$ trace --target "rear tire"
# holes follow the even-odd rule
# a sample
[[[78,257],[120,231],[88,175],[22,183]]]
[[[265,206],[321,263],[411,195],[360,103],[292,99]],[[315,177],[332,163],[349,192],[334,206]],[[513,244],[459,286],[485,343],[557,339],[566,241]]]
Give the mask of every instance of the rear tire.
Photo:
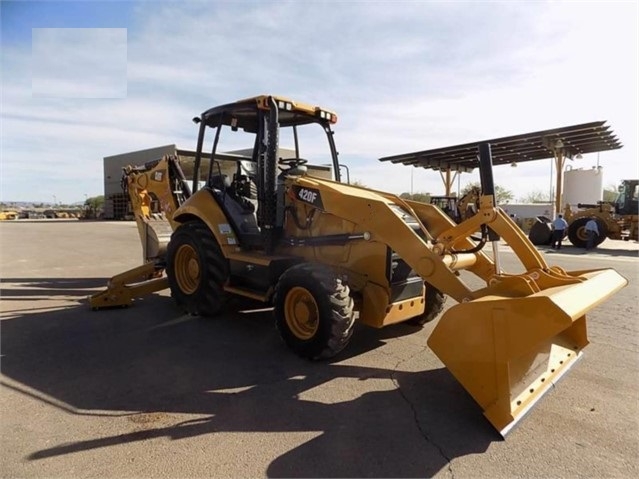
[[[349,288],[329,267],[311,264],[300,264],[290,268],[280,278],[274,294],[274,311],[276,326],[285,344],[299,356],[313,360],[330,358],[340,352],[348,343],[352,335],[354,322],[354,305]]]
[[[425,302],[425,309],[423,314],[407,320],[407,323],[413,325],[421,327],[437,318],[443,309],[447,297],[437,289],[425,282],[425,288],[426,288],[424,296]]]
[[[226,300],[226,295],[222,288],[228,277],[228,265],[214,236],[205,224],[197,222],[189,222],[179,226],[173,234],[167,248],[167,274],[172,296],[178,305],[184,308],[189,314],[207,316],[213,316],[220,312]]]
[[[568,232],[568,238],[573,245],[580,248],[586,248],[588,236],[585,227],[586,224],[589,220],[589,218],[578,218],[569,225]],[[604,222],[596,218],[599,234],[595,241],[595,246],[597,246],[605,240],[607,236],[607,228]]]

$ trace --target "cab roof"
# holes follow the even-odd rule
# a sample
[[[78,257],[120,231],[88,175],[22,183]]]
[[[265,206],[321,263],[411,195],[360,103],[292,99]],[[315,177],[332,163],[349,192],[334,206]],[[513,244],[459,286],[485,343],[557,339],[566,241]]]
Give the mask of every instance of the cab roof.
[[[275,101],[278,107],[278,115],[279,123],[283,127],[313,123],[319,123],[325,126],[337,122],[337,116],[335,112],[321,107],[295,101],[282,96],[270,95],[261,95],[214,107],[202,113],[201,118],[208,126],[214,127],[221,123],[225,125],[236,126],[241,129],[252,132],[257,131],[258,114],[260,110],[270,110],[269,102],[271,98]]]

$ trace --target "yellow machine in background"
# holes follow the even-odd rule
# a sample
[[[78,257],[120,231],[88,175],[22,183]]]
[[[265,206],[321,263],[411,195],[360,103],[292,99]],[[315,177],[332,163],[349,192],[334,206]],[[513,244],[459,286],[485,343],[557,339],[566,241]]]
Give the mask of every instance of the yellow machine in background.
[[[508,216],[495,206],[490,145],[482,144],[479,152],[482,189],[476,214],[457,224],[437,206],[404,200],[395,195],[343,183],[331,126],[338,120],[334,112],[280,97],[261,96],[212,108],[194,120],[200,127],[190,186],[176,158],[167,157],[140,167],[127,169],[124,177],[142,240],[145,264],[111,279],[107,289],[91,298],[92,308],[126,305],[138,296],[169,286],[176,303],[188,313],[210,317],[222,312],[228,295],[237,295],[273,304],[276,327],[287,346],[304,358],[317,359],[332,357],[349,344],[355,319],[374,328],[405,321],[420,325],[437,318],[448,295],[458,302],[441,317],[427,343],[482,408],[492,424],[504,435],[576,360],[587,343],[585,314],[627,284],[613,269],[568,272],[548,264]],[[498,254],[487,255],[483,247],[501,237],[509,244],[521,262],[524,273],[514,274],[502,270]],[[309,175],[308,158],[317,165],[332,164],[333,180]],[[482,279],[483,286],[473,290],[458,273],[464,270]],[[315,138],[309,142],[309,131],[319,134],[326,148]],[[292,158],[280,154],[287,149],[295,151]],[[476,242],[471,236],[480,230],[481,238]],[[229,151],[253,152],[243,156]]]
[[[573,212],[568,204],[564,211],[565,217],[569,224],[568,235],[572,244],[578,247],[586,247],[587,241],[587,235],[585,229],[585,225],[590,218],[594,218],[598,225],[599,233],[596,244],[603,242],[606,238],[613,239],[639,239],[639,194],[639,180],[623,180],[618,188],[618,195],[615,201],[611,203],[603,202],[596,204],[578,204],[579,211]]]
[[[456,196],[430,196],[430,204],[436,206],[453,219],[457,224],[469,218],[478,212],[479,205],[479,201],[481,194],[481,190],[476,187],[472,187],[468,192],[459,198]]]
[[[14,220],[18,219],[19,216],[18,212],[14,211],[0,211],[0,220]]]
[[[590,219],[594,219],[598,226],[599,233],[595,240],[595,246],[600,245],[605,239],[622,240],[639,240],[639,180],[622,180],[618,188],[617,198],[612,202],[605,202],[601,201],[596,204],[578,204],[576,212],[572,210],[571,205],[567,204],[563,210],[564,217],[569,225],[567,235],[573,245],[580,248],[586,248],[588,237],[585,226]],[[537,222],[530,230],[529,239],[536,245],[550,245],[552,236],[552,219],[542,216],[537,216]]]

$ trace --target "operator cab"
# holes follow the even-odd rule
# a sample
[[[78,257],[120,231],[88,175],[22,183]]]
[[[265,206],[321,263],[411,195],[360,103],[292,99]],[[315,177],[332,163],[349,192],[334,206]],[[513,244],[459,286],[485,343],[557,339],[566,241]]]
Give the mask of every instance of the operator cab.
[[[278,232],[283,227],[284,183],[286,176],[310,175],[340,181],[340,167],[331,127],[337,120],[336,114],[322,108],[294,102],[285,98],[269,96],[261,96],[209,109],[193,121],[200,126],[194,169],[193,192],[197,191],[201,184],[212,193],[221,208],[225,211],[242,247],[272,249]]]
[[[623,180],[618,189],[619,193],[615,201],[615,209],[617,214],[622,215],[635,215],[639,214],[639,180]]]

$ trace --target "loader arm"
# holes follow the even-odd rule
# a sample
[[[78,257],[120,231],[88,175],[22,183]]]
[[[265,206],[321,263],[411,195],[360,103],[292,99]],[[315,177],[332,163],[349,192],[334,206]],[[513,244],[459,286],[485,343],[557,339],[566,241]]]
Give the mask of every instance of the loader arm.
[[[426,282],[461,303],[450,308],[440,319],[428,341],[430,347],[484,411],[485,416],[502,435],[506,434],[526,413],[580,358],[582,349],[588,344],[585,314],[626,285],[627,281],[612,269],[567,272],[558,267],[550,267],[513,221],[500,209],[495,207],[493,195],[482,195],[478,213],[457,225],[439,209],[431,205],[403,201],[397,196],[324,180],[303,177],[295,180],[298,190],[317,194],[298,195],[296,199],[355,224],[361,233],[359,241],[379,241],[391,247]],[[471,239],[471,235],[487,228],[504,239],[524,266],[525,273],[511,274],[497,269],[494,261]],[[462,268],[485,280],[486,286],[472,291],[456,273]],[[418,219],[422,235],[408,226],[406,218]]]
[[[474,293],[460,278],[455,271],[462,269],[467,269],[477,274],[487,281],[494,272],[494,263],[482,250],[474,253],[455,253],[443,250],[432,233],[453,229],[459,233],[452,243],[460,250],[470,250],[476,245],[469,237],[477,229],[482,217],[477,214],[454,228],[455,223],[438,208],[426,204],[407,202],[394,195],[330,181],[306,177],[295,179],[295,185],[302,191],[319,192],[324,212],[356,224],[360,230],[369,234],[369,241],[377,241],[387,245],[400,255],[403,260],[420,276],[430,284],[460,302],[474,299]],[[420,221],[423,234],[423,238],[407,225],[406,218],[414,218]],[[411,203],[418,206],[422,216],[411,207]]]

